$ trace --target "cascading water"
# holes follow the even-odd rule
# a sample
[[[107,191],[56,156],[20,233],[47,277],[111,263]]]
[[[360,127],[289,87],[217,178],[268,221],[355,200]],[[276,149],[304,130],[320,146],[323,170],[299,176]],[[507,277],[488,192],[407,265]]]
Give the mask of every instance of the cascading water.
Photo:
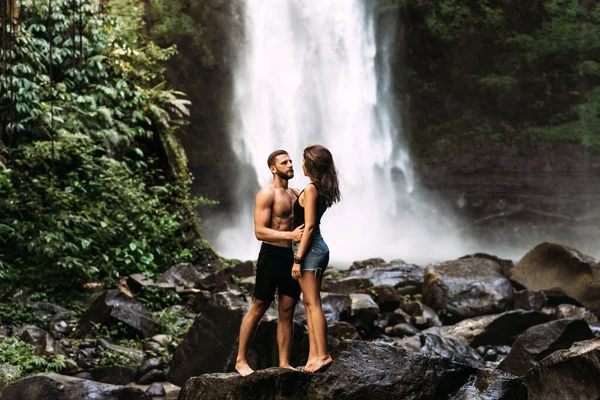
[[[366,0],[247,0],[245,20],[246,40],[240,47],[243,53],[238,55],[231,123],[231,142],[238,157],[253,169],[258,180],[255,190],[269,183],[272,176],[266,164],[267,157],[272,151],[280,148],[288,151],[295,164],[296,177],[290,181],[290,186],[303,188],[308,182],[300,167],[303,147],[315,143],[322,144],[331,150],[338,169],[343,200],[326,213],[322,223],[323,235],[330,247],[333,265],[343,265],[353,260],[372,257],[416,259],[423,252],[432,253],[418,241],[430,235],[420,231],[424,224],[403,212],[408,210],[413,212],[417,203],[411,194],[414,190],[413,173],[399,127],[397,107],[393,103],[387,52],[395,32],[388,31],[384,40],[376,40],[374,2]],[[254,237],[252,213],[254,197],[242,196],[238,201],[236,222],[212,242],[224,256],[255,259],[259,244]],[[240,179],[247,180],[246,175],[240,172]]]

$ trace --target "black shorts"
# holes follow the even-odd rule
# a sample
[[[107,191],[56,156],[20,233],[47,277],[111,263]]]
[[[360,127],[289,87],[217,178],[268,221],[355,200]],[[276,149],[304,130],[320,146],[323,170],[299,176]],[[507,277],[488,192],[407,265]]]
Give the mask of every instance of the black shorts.
[[[293,253],[291,247],[281,247],[263,243],[260,250],[258,258],[255,285],[254,298],[263,301],[271,301],[274,299],[276,290],[278,290],[279,296],[285,295],[295,299],[299,299],[301,291],[298,281],[292,278],[291,271],[293,264]]]

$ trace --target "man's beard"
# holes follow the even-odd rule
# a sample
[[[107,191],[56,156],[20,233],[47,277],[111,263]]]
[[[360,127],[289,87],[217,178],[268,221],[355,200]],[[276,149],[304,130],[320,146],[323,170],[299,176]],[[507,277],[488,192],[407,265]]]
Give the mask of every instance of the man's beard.
[[[283,172],[277,171],[277,176],[281,178],[281,179],[288,180],[293,178],[294,177],[294,173],[293,171]]]

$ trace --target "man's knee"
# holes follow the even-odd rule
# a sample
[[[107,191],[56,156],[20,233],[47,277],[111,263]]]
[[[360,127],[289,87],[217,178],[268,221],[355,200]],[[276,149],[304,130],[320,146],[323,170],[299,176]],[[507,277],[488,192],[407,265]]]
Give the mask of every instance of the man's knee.
[[[265,314],[269,307],[271,303],[271,301],[265,301],[257,299],[256,298],[253,302],[249,311],[249,314],[251,314],[256,317],[260,318]]]
[[[279,317],[282,318],[292,318],[293,315],[297,304],[297,299],[295,299],[285,296],[280,299],[278,313],[279,311]]]

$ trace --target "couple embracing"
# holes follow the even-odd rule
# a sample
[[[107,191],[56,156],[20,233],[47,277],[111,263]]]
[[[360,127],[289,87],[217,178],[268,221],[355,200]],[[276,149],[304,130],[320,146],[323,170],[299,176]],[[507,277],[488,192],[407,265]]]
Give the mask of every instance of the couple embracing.
[[[247,361],[247,351],[260,320],[274,299],[277,291],[279,316],[277,334],[280,368],[293,369],[289,360],[293,329],[293,314],[301,293],[306,313],[309,341],[309,356],[303,371],[316,372],[332,362],[327,346],[327,324],[321,304],[320,286],[323,275],[329,261],[329,250],[320,233],[320,222],[324,212],[341,198],[335,165],[330,150],[320,145],[311,145],[303,150],[302,171],[311,181],[303,191],[288,187],[288,181],[295,176],[292,161],[286,151],[280,149],[270,154],[267,161],[274,180],[256,195],[254,218],[255,235],[257,239],[263,241],[257,261],[256,280],[253,304],[241,323],[236,369],[243,377],[253,372]]]

